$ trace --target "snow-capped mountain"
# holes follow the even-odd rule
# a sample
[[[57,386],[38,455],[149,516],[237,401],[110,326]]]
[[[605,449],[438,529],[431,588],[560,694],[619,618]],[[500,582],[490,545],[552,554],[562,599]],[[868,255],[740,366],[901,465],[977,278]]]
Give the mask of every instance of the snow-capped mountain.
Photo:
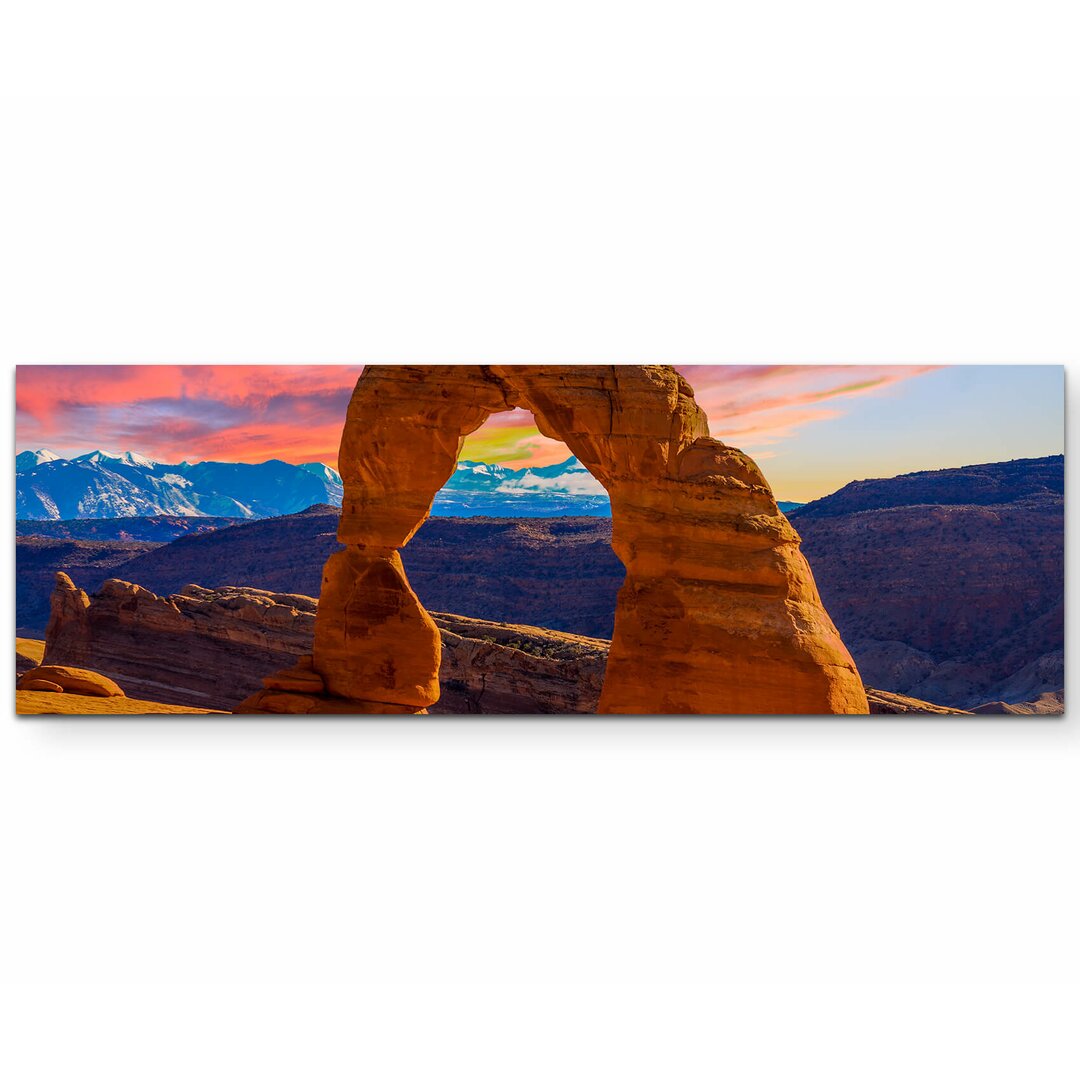
[[[101,450],[96,450],[80,456],[72,460],[103,464],[108,467],[112,464],[128,465],[143,468],[153,468],[157,463],[138,454],[129,451],[119,454],[114,454]]]
[[[547,493],[574,496],[605,496],[606,492],[602,486],[574,456],[554,465],[513,470],[500,465],[459,460],[455,472],[442,490],[464,492],[491,492],[507,495]]]
[[[299,468],[310,473],[327,486],[328,497],[325,501],[333,505],[340,505],[343,498],[343,485],[341,476],[337,471],[322,463],[315,462],[299,464]]]
[[[343,494],[342,479],[336,471],[323,463],[290,464],[276,459],[258,464],[208,462],[171,464],[155,462],[135,452],[112,453],[100,449],[68,460],[46,449],[22,451],[16,458],[16,518],[23,520],[109,519],[165,515],[199,518],[263,518],[295,513],[319,503],[341,506]],[[497,464],[463,460],[433,502],[433,516],[549,517],[560,516],[609,516],[611,506],[602,485],[572,456],[563,462],[541,467],[513,469]],[[797,504],[781,503],[785,511]]]
[[[610,513],[609,500],[603,487],[573,456],[566,461],[548,466],[512,470],[502,465],[459,460],[454,474],[435,498],[432,511],[434,516],[470,516],[483,515],[497,517],[606,516]]]
[[[46,520],[89,518],[113,518],[160,515],[260,518],[298,512],[320,502],[341,505],[342,481],[336,471],[322,464],[294,465],[276,459],[258,464],[215,462],[160,464],[134,452],[114,453],[98,450],[68,460],[46,450],[19,453],[16,460],[16,518]]]
[[[26,450],[16,455],[16,472],[19,473],[30,469],[42,463],[60,459],[58,455],[47,449],[42,448],[37,450]]]

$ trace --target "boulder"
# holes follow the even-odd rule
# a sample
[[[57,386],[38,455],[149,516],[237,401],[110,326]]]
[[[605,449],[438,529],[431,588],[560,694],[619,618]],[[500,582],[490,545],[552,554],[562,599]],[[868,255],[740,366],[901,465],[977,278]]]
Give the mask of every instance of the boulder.
[[[43,664],[23,675],[17,682],[16,689],[32,689],[30,683],[44,681],[57,685],[69,693],[103,697],[122,697],[126,694],[114,680],[91,670],[63,665]]]
[[[55,693],[64,693],[63,686],[55,682],[42,678],[31,677],[20,681],[17,689],[28,691],[33,691]]]

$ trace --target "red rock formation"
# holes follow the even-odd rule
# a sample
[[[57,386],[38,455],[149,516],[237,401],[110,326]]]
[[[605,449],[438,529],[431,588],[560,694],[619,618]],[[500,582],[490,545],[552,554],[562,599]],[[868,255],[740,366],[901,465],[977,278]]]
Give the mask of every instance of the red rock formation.
[[[518,625],[432,613],[442,638],[442,661],[440,671],[441,698],[428,711],[440,714],[557,714],[596,713],[603,682],[609,641]]]
[[[709,437],[707,420],[684,379],[669,367],[367,367],[349,405],[339,463],[346,491],[338,536],[347,549],[327,561],[315,634],[315,666],[332,695],[352,700],[359,709],[395,705],[418,710],[436,703],[440,637],[409,586],[396,554],[425,520],[435,495],[452,473],[464,436],[477,429],[490,414],[520,405],[531,408],[544,435],[562,440],[608,491],[612,501],[613,547],[628,570],[617,604],[615,632],[599,711],[630,713],[866,713],[867,701],[853,663],[821,603],[796,533],[779,510],[759,469],[747,456]]]
[[[53,614],[45,652],[51,661],[90,668],[117,679],[136,696],[173,705],[273,713],[356,713],[351,701],[327,694],[322,677],[315,671],[311,654],[317,601],[307,597],[234,587],[211,590],[192,585],[167,599],[126,581],[112,580],[90,598],[60,574],[53,595]],[[594,713],[602,684],[608,642],[535,628],[434,613],[430,616],[441,635],[441,698],[432,711],[443,713]],[[416,707],[387,704],[382,711],[392,713],[414,712]]]
[[[316,602],[312,598],[233,587],[213,591],[190,585],[182,593],[164,599],[136,585],[115,580],[92,598],[60,579],[54,592],[54,619],[47,654],[62,664],[72,661],[123,681],[128,688],[169,704],[186,707],[213,705],[243,713],[348,714],[357,711],[349,700],[328,695],[311,657]],[[597,712],[609,647],[609,641],[530,627],[432,612],[442,640],[441,696],[430,712],[442,714],[588,714]],[[950,715],[956,711],[912,698],[866,688],[870,713]],[[385,706],[385,713],[410,712],[409,706]],[[65,611],[73,613],[72,621],[65,622]]]
[[[46,637],[45,662],[77,665],[106,673],[120,681],[136,697],[167,704],[227,709],[259,689],[262,677],[310,652],[316,602],[308,597],[229,587],[211,591],[192,584],[167,599],[129,582],[111,579],[91,598],[59,572],[51,600],[52,613]]]
[[[44,664],[23,675],[16,683],[16,690],[50,690],[55,693],[57,689],[74,694],[102,697],[125,697],[125,693],[115,681],[95,671],[64,665]]]
[[[58,693],[64,693],[64,687],[57,683],[43,678],[31,677],[33,676],[19,680],[17,687],[18,690]]]

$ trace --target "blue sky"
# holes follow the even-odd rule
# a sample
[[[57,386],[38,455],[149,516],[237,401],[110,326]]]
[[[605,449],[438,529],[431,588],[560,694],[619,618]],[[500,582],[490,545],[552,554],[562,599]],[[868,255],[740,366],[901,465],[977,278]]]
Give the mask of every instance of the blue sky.
[[[802,425],[790,437],[756,448],[751,439],[743,449],[756,454],[778,498],[802,501],[831,492],[850,480],[892,476],[900,473],[1064,453],[1064,368],[1044,365],[946,366],[891,385],[876,393],[841,401],[835,417]]]

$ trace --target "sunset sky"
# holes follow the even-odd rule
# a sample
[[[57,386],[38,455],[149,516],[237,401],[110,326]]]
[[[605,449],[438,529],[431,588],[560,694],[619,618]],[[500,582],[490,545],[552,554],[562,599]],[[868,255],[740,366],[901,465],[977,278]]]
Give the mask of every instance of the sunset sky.
[[[680,367],[708,415],[713,435],[752,454],[760,462],[778,498],[803,501],[832,492],[850,480],[926,469],[1061,453],[1064,445],[1064,374],[1060,366],[715,366]],[[259,462],[273,457],[296,463],[318,460],[335,466],[343,419],[361,366],[127,366],[19,366],[16,378],[16,451],[45,447],[67,457],[93,450],[134,451],[163,462],[211,460]],[[567,448],[538,434],[531,414],[520,410],[495,416],[467,441],[463,457],[521,467],[565,460]]]

